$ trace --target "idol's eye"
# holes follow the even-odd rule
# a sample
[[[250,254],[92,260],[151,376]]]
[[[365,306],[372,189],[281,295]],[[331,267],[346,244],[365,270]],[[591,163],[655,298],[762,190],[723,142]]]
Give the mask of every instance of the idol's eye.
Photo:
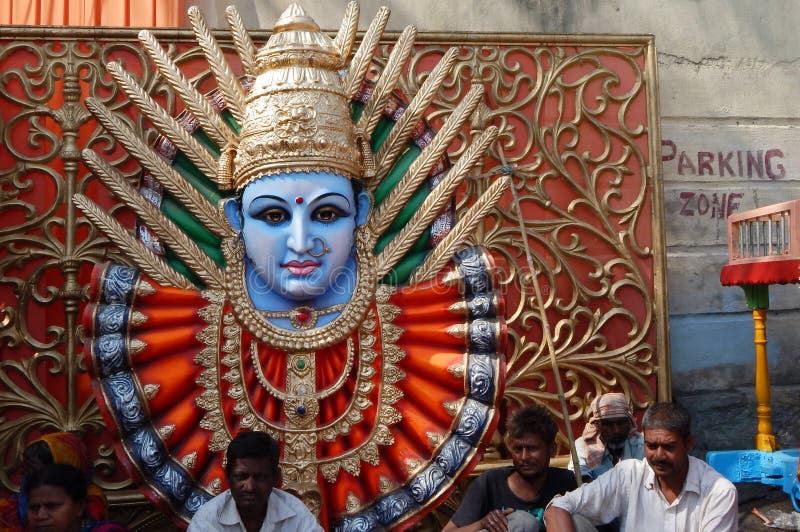
[[[315,209],[312,215],[312,219],[324,223],[330,223],[334,222],[340,218],[348,216],[349,213],[333,205],[325,205]]]
[[[281,224],[289,219],[289,213],[285,209],[278,207],[272,207],[266,209],[258,214],[257,217],[261,219],[270,224],[275,225]]]

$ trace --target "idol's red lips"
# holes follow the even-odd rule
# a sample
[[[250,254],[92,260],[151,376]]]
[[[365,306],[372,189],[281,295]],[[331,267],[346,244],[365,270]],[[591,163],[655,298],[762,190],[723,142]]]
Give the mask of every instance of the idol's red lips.
[[[294,275],[307,275],[311,273],[318,267],[322,264],[315,261],[308,260],[300,261],[293,260],[286,263],[281,264],[281,266],[286,268]]]

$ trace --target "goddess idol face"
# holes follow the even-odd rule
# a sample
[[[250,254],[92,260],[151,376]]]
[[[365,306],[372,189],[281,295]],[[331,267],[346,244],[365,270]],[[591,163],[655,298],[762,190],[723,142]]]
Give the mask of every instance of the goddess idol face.
[[[229,201],[225,206],[226,214],[234,229],[241,232],[246,254],[246,286],[253,304],[259,310],[285,311],[301,306],[309,306],[318,310],[349,301],[357,276],[355,261],[355,229],[365,222],[370,206],[370,198],[366,192],[355,193],[351,181],[343,176],[325,172],[313,172],[265,176],[247,185],[242,192],[241,202]]]

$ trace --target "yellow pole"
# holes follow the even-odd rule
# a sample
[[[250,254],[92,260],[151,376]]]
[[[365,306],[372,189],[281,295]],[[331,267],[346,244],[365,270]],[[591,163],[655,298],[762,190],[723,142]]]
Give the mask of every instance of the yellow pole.
[[[755,392],[757,404],[757,417],[758,423],[757,427],[756,450],[772,452],[778,448],[775,438],[772,432],[770,400],[770,387],[768,367],[766,325],[766,309],[757,308],[752,311],[754,326],[754,339],[756,360],[755,365]]]

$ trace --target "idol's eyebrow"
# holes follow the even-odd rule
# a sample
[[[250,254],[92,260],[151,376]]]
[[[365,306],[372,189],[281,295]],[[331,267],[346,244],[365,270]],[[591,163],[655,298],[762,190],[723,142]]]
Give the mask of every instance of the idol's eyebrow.
[[[288,201],[278,196],[267,194],[253,198],[249,203],[246,208],[248,213],[259,212],[263,208],[263,204],[275,201],[283,206],[289,206]]]
[[[335,192],[329,192],[324,194],[323,194],[311,201],[311,203],[314,204],[324,200],[327,198],[332,196],[341,198],[343,200],[347,203],[348,208],[352,207],[350,202],[347,197],[342,194]]]
[[[275,200],[284,203],[288,205],[288,201],[281,197],[267,194],[266,194],[255,197],[252,201],[251,199],[251,204],[254,202],[261,200]]]

